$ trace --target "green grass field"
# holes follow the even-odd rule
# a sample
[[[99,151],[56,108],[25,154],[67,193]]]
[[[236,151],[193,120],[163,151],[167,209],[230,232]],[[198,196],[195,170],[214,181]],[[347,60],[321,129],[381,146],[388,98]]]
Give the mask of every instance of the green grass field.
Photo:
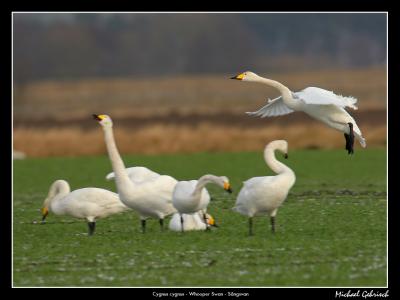
[[[242,181],[251,177],[272,174],[263,161],[262,153],[228,153],[150,156],[123,156],[126,166],[143,165],[163,174],[169,174],[178,179],[193,179],[207,173],[229,176],[234,191],[231,195],[215,186],[207,186],[214,199],[207,208],[221,226],[209,232],[188,232],[184,234],[168,231],[160,232],[158,221],[149,220],[147,233],[141,234],[139,218],[133,211],[97,221],[95,236],[88,237],[86,222],[68,217],[49,215],[45,225],[33,224],[41,219],[39,210],[52,182],[57,179],[66,179],[73,189],[93,186],[115,190],[114,183],[105,181],[104,177],[112,169],[107,156],[95,157],[34,159],[14,161],[13,196],[13,286],[354,286],[387,286],[387,245],[386,151],[382,149],[357,149],[354,156],[348,156],[344,150],[321,151],[317,150],[290,151],[287,163],[296,173],[297,181],[277,215],[277,233],[272,235],[267,217],[256,218],[254,222],[254,236],[248,237],[247,219],[231,210]]]

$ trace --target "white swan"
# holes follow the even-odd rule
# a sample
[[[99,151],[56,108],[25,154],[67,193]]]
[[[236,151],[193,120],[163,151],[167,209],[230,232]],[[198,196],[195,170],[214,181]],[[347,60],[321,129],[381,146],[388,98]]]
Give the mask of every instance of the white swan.
[[[277,140],[269,143],[265,148],[264,153],[264,157],[267,165],[278,175],[274,176],[254,177],[244,182],[244,185],[238,194],[235,206],[233,209],[241,214],[249,217],[249,235],[253,235],[252,228],[252,219],[254,216],[269,215],[271,219],[272,232],[275,232],[275,217],[279,207],[287,197],[289,191],[295,182],[295,174],[291,169],[276,159],[274,153],[275,150],[279,150],[285,154],[285,158],[287,158],[288,144],[285,140]]]
[[[146,181],[138,182],[131,181],[126,170],[115,143],[112,126],[113,126],[111,118],[106,115],[93,115],[102,127],[105,135],[105,141],[108,153],[115,176],[117,190],[121,201],[126,205],[139,213],[142,226],[142,232],[145,233],[146,218],[159,218],[161,229],[163,229],[163,218],[176,212],[172,204],[172,193],[177,181],[172,176],[162,175]]]
[[[354,139],[354,135],[360,143],[362,147],[366,147],[366,143],[355,121],[344,108],[347,107],[358,109],[355,105],[357,99],[350,97],[345,97],[337,95],[330,91],[315,87],[309,87],[299,92],[293,93],[284,85],[276,81],[258,76],[257,74],[248,71],[231,78],[244,81],[257,82],[271,86],[279,90],[281,96],[269,101],[267,105],[254,112],[246,112],[250,115],[265,117],[278,116],[288,114],[294,111],[301,111],[333,128],[343,132],[346,140],[346,149],[350,155],[353,153]]]
[[[117,194],[107,190],[98,188],[82,188],[71,192],[68,182],[64,180],[56,180],[51,186],[47,197],[44,201],[43,206],[41,210],[42,214],[42,222],[43,224],[50,210],[57,215],[68,215],[73,217],[87,220],[89,229],[89,235],[93,234],[95,230],[95,224],[96,220],[102,218],[129,210],[131,210],[121,202]]]
[[[184,222],[184,231],[199,230],[205,230],[211,226],[218,227],[214,219],[210,214],[206,213],[206,219],[207,223],[208,224],[204,223],[203,216],[202,212],[198,212],[193,214],[182,214],[182,215]],[[169,229],[173,231],[182,231],[182,226],[179,213],[175,213],[172,217],[169,224]]]
[[[185,227],[183,218],[181,214],[191,214],[200,211],[203,215],[204,220],[206,224],[206,215],[205,215],[207,207],[210,201],[210,197],[209,193],[205,187],[209,183],[213,183],[220,186],[224,188],[227,192],[232,193],[232,192],[228,177],[222,176],[220,177],[208,174],[203,176],[197,180],[183,181],[179,181],[176,185],[173,192],[172,199],[173,204],[181,216],[181,225],[182,232]]]
[[[138,166],[140,167],[134,167],[126,168],[126,171],[131,181],[135,182],[136,183],[140,183],[148,180],[152,180],[160,176],[162,176],[161,175],[145,167]],[[107,174],[106,179],[109,180],[114,180],[115,176],[114,172],[110,172],[112,173]]]

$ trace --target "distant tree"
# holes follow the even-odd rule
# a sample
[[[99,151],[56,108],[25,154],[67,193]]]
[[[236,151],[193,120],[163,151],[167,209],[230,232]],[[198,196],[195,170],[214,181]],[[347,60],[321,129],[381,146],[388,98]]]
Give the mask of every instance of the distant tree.
[[[286,68],[317,68],[333,66],[350,67],[384,63],[386,59],[386,14],[322,14],[318,13],[304,14],[267,14],[263,13],[247,14],[108,14],[85,13],[59,14],[44,13],[40,14],[14,14],[13,35],[13,54],[14,80],[19,83],[32,80],[49,79],[63,79],[87,77],[157,76],[193,73],[216,73],[237,71],[245,69],[260,70],[282,70]]]

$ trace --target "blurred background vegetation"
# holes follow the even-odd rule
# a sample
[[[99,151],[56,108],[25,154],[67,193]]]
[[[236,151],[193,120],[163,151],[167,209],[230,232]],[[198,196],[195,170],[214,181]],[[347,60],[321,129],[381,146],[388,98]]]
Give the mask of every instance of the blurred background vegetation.
[[[344,142],[341,134],[300,113],[274,118],[258,119],[245,116],[244,111],[253,111],[265,103],[266,99],[276,97],[278,92],[268,87],[231,81],[228,77],[249,69],[263,76],[280,81],[294,91],[310,86],[316,86],[358,98],[359,110],[349,112],[357,119],[370,147],[386,147],[386,13],[162,13],[13,13],[13,78],[14,148],[23,151],[29,156],[88,155],[106,153],[101,131],[91,117],[91,113],[106,113],[114,119],[117,143],[122,153],[158,153],[212,151],[258,151],[272,138],[285,138],[293,148],[342,148]]]

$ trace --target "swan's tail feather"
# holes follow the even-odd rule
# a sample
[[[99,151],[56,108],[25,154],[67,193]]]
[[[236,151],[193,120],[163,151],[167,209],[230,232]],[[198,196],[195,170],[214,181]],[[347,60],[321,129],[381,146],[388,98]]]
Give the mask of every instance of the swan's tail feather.
[[[366,139],[362,137],[361,133],[358,128],[357,131],[354,132],[354,134],[356,138],[359,142],[362,147],[365,148],[366,146]]]
[[[366,142],[365,138],[362,137],[358,137],[359,142],[362,147],[365,148],[366,146]]]

